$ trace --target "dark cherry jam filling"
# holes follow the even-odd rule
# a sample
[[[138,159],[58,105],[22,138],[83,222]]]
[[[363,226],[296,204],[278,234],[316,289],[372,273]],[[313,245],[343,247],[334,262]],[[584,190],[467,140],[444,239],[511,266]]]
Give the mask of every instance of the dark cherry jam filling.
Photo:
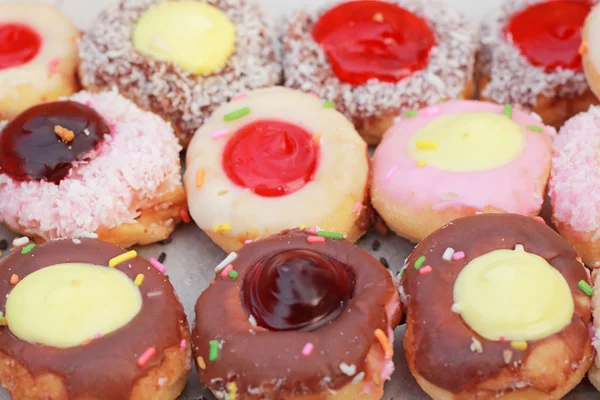
[[[587,16],[590,12],[593,5],[590,0],[552,0],[535,4],[528,7],[513,16],[505,27],[504,33],[532,64],[543,68],[549,72],[559,68],[577,70],[582,70],[582,59],[578,52],[582,39],[581,31]]]
[[[0,171],[17,181],[42,180],[57,183],[67,175],[71,168],[73,162],[84,160],[86,155],[100,144],[105,134],[110,134],[110,128],[104,120],[96,111],[85,105],[70,101],[58,101],[35,106],[25,111],[10,121],[0,133]],[[62,138],[57,131],[75,135],[71,140]]]
[[[23,24],[17,23],[0,23],[0,70],[25,64],[30,61],[38,54],[42,44],[42,38],[35,30]]]
[[[244,305],[260,326],[270,330],[281,331],[295,330],[300,331],[312,331],[338,318],[342,313],[353,295],[354,287],[354,276],[344,264],[318,253],[308,250],[289,250],[269,257],[249,269],[243,282],[242,295]]]
[[[343,3],[333,8],[320,17],[313,27],[312,34],[315,41],[321,45],[327,55],[335,73],[341,81],[354,85],[361,85],[374,78],[384,82],[397,82],[426,67],[429,60],[430,49],[435,45],[435,35],[426,21],[407,10],[389,2],[374,0],[360,0]]]
[[[312,135],[299,126],[286,122],[274,120],[260,120],[244,126],[235,132],[228,142],[224,150],[222,163],[225,171],[230,180],[238,186],[251,189],[258,195],[266,197],[278,197],[292,193],[300,189],[313,179],[318,165],[319,153],[319,147]]]

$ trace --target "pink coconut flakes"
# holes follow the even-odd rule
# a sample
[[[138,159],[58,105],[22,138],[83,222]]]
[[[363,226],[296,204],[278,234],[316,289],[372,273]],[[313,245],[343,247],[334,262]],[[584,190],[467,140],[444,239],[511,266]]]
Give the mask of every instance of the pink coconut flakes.
[[[181,149],[170,125],[156,115],[142,110],[115,92],[95,94],[80,92],[69,99],[91,106],[103,116],[112,129],[112,134],[106,138],[99,148],[90,153],[91,161],[75,163],[67,176],[58,184],[41,181],[17,182],[4,174],[0,174],[0,220],[14,227],[21,227],[28,234],[37,235],[47,240],[66,237],[88,236],[102,228],[110,229],[125,223],[135,223],[140,209],[153,206],[157,198],[181,186],[179,155]]]

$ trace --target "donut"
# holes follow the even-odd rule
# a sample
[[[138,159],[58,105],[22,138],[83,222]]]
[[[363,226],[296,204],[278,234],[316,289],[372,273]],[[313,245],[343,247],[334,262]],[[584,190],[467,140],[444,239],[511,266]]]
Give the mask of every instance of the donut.
[[[0,322],[0,382],[10,393],[12,399],[119,399],[142,400],[152,399],[175,400],[183,390],[191,367],[191,341],[184,309],[167,277],[133,251],[127,252],[116,245],[86,238],[56,240],[39,246],[29,242],[14,248],[0,264],[0,292],[3,304]]]
[[[281,68],[273,45],[274,37],[259,4],[254,0],[202,0],[180,1],[150,0],[121,0],[118,4],[103,11],[81,39],[79,53],[82,60],[79,75],[83,86],[90,91],[100,91],[115,87],[126,97],[145,109],[154,111],[172,124],[182,145],[186,146],[194,133],[218,107],[237,95],[253,89],[275,85],[281,81]]]
[[[507,399],[550,400],[561,399],[579,383],[589,369],[595,354],[590,337],[591,321],[590,278],[575,249],[544,223],[529,217],[513,214],[483,214],[460,218],[438,230],[421,242],[407,260],[401,279],[404,305],[408,310],[404,342],[406,358],[411,372],[423,390],[434,399]]]
[[[391,229],[399,235],[416,242],[456,218],[473,214],[507,212],[536,216],[541,209],[550,168],[552,138],[556,132],[554,128],[546,126],[537,119],[509,105],[501,106],[485,102],[456,100],[422,109],[412,117],[403,117],[386,133],[382,142],[374,153],[371,192],[372,204]]]
[[[437,0],[376,0],[338,1],[317,13],[301,12],[293,16],[287,27],[283,40],[284,81],[286,86],[317,94],[321,98],[334,102],[337,108],[353,122],[364,139],[370,144],[377,144],[399,114],[414,113],[416,109],[448,99],[472,98],[474,91],[474,60],[478,45],[477,28],[463,15]]]
[[[582,66],[582,60],[579,53],[582,39],[581,32],[585,19],[596,0],[510,0],[502,3],[501,7],[484,20],[481,35],[482,48],[479,55],[478,69],[480,77],[479,84],[479,98],[501,104],[518,104],[542,117],[546,124],[559,128],[564,122],[577,113],[588,110],[589,106],[598,102],[586,81]]]
[[[256,90],[219,108],[196,133],[187,151],[186,160],[187,167],[184,179],[191,215],[196,223],[218,245],[228,252],[235,251],[246,242],[302,226],[339,233],[351,241],[357,241],[368,228],[369,215],[368,196],[369,159],[367,146],[347,119],[333,108],[331,103],[322,101],[311,95],[281,87]]]
[[[596,5],[588,16],[585,23],[583,31],[583,40],[581,48],[584,69],[588,83],[596,96],[600,97],[600,44],[598,39],[600,36],[600,5]]]
[[[0,120],[12,118],[28,108],[42,102],[52,101],[64,96],[69,96],[78,90],[77,72],[78,56],[76,43],[79,33],[71,21],[53,6],[39,3],[16,3],[0,4]]]
[[[220,399],[254,400],[263,399],[380,399],[383,394],[383,384],[393,372],[393,331],[400,321],[401,306],[394,278],[382,265],[366,252],[346,241],[315,236],[306,230],[292,230],[246,245],[237,253],[231,253],[216,269],[216,277],[199,298],[195,307],[196,318],[192,333],[193,349],[200,381]]]
[[[39,241],[79,237],[97,238],[126,247],[138,244],[147,244],[166,239],[182,219],[189,219],[181,180],[179,153],[181,149],[170,125],[155,115],[140,110],[132,103],[114,92],[95,94],[80,92],[67,99],[38,105],[28,109],[9,122],[0,123],[0,220],[15,232],[32,237]]]
[[[553,145],[552,171],[549,183],[549,192],[552,208],[552,219],[559,233],[577,249],[583,260],[588,267],[596,268],[600,266],[600,175],[598,153],[600,149],[600,139],[598,135],[600,128],[600,107],[596,106],[590,108],[588,112],[579,114],[568,121],[561,129]]]

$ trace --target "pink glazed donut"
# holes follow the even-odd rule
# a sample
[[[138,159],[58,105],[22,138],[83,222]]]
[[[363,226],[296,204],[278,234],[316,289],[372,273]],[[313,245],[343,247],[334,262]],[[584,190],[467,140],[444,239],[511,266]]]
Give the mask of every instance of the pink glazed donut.
[[[549,190],[553,211],[553,220],[560,234],[577,249],[585,264],[593,268],[600,268],[600,160],[599,156],[600,146],[600,107],[591,107],[588,112],[579,114],[571,119],[563,126],[553,145],[554,154],[552,162],[552,172],[549,184]]]
[[[375,153],[373,163],[373,179],[371,191],[373,205],[392,230],[411,241],[420,241],[434,231],[457,218],[478,213],[494,213],[505,212],[536,216],[540,211],[550,168],[552,138],[556,133],[555,129],[544,125],[537,116],[527,114],[509,105],[503,106],[485,102],[456,100],[425,108],[411,116],[398,119],[396,124],[385,133],[383,141]]]

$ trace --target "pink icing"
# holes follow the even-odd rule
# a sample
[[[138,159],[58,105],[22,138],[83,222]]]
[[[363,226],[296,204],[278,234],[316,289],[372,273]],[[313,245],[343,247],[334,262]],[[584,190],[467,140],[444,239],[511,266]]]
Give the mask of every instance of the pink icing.
[[[597,238],[600,231],[600,107],[591,107],[588,112],[582,113],[569,120],[562,128],[553,145],[554,153],[551,178],[549,184],[549,192],[553,208],[553,217],[556,221],[567,224],[577,231],[582,232],[594,232]]]
[[[73,166],[68,176],[57,185],[43,181],[16,182],[0,172],[0,220],[12,226],[20,226],[29,234],[38,235],[47,240],[65,237],[87,236],[101,228],[112,228],[125,223],[134,223],[139,214],[139,209],[152,206],[156,198],[181,186],[179,155],[181,149],[170,125],[154,114],[142,111],[133,104],[115,92],[96,94],[80,92],[69,99],[91,106],[102,115],[111,127],[113,134],[106,137],[100,147],[91,154],[92,162],[82,162]]]
[[[550,145],[555,132],[553,127],[544,127],[544,132],[535,132],[526,128],[531,125],[542,125],[537,119],[513,107],[512,118],[522,129],[526,138],[526,144],[520,155],[509,163],[491,170],[470,172],[453,172],[441,170],[430,166],[419,167],[414,159],[407,152],[409,141],[418,130],[439,116],[447,114],[466,112],[489,112],[502,114],[504,106],[485,102],[456,100],[433,106],[434,110],[422,110],[413,118],[401,118],[385,135],[380,145],[376,150],[373,161],[373,182],[374,192],[392,204],[408,204],[414,209],[432,209],[436,211],[466,207],[482,210],[487,207],[514,213],[525,214],[537,213],[542,205],[544,188],[537,187],[536,180],[543,175],[550,162],[551,154]],[[388,172],[392,170],[396,171],[387,180]]]

